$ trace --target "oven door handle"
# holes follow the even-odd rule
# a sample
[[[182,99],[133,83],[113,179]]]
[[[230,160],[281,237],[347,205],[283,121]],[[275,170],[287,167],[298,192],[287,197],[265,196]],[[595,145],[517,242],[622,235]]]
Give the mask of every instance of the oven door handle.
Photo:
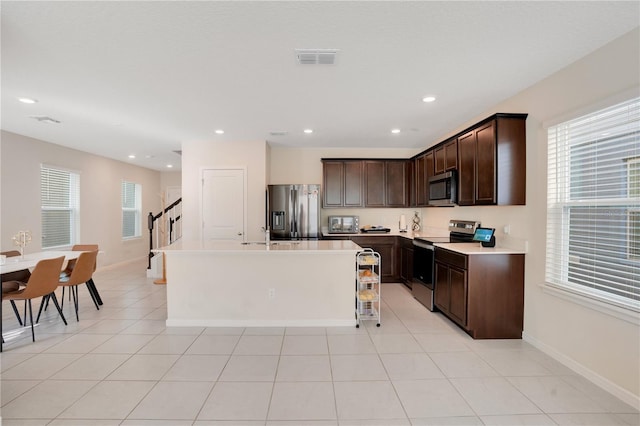
[[[433,251],[435,250],[435,246],[429,243],[414,240],[413,243],[414,246],[425,249]]]

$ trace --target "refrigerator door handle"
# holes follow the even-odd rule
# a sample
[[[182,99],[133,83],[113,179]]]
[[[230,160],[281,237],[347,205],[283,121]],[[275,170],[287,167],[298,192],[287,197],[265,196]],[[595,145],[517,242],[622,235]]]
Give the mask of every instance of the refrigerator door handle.
[[[297,208],[296,210],[297,204],[297,191],[295,186],[291,188],[290,197],[290,233],[289,238],[294,238],[297,232]]]

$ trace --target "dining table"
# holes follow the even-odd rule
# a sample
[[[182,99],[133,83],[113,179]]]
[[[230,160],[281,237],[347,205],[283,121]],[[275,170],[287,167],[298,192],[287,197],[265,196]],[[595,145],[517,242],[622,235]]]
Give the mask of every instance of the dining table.
[[[66,261],[77,259],[83,251],[77,251],[67,250],[65,251],[55,250],[45,251],[30,253],[18,256],[6,257],[3,262],[0,262],[0,275],[7,273],[28,269],[33,269],[37,264],[41,260],[49,259],[64,256]],[[103,304],[102,300],[92,278],[86,284],[89,291],[96,300],[99,305]]]

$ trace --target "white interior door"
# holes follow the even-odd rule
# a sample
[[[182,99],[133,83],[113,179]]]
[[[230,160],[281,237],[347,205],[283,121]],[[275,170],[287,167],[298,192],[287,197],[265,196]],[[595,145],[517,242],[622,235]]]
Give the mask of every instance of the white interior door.
[[[245,189],[246,171],[242,169],[204,169],[202,177],[202,219],[203,239],[236,240],[243,240],[245,233],[245,204],[246,196]]]

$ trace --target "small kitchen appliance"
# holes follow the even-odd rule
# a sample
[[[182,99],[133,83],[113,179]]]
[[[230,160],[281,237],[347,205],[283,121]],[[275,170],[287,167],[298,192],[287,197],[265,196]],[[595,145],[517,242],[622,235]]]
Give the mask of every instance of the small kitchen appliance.
[[[328,221],[328,234],[357,234],[359,231],[359,216],[329,216]]]
[[[454,206],[457,202],[457,175],[455,170],[436,175],[429,178],[428,195],[428,204],[431,206]]]

